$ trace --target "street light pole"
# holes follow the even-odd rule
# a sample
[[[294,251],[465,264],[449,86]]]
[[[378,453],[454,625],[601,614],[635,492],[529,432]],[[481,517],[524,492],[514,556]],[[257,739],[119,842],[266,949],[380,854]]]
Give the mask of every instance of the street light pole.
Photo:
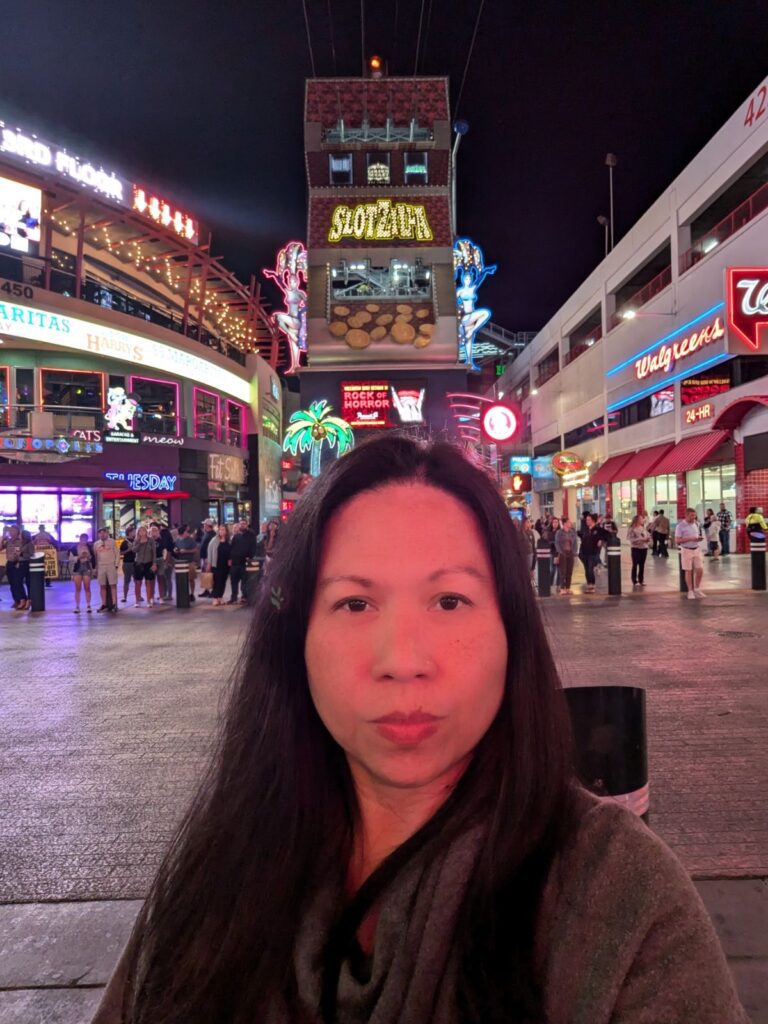
[[[617,157],[612,153],[608,153],[605,159],[605,163],[609,170],[609,191],[610,221],[611,251],[615,245],[614,227],[614,206],[613,183],[613,168],[617,166],[618,162]]]
[[[460,119],[454,122],[453,127],[455,134],[455,138],[452,151],[451,164],[451,192],[452,214],[454,237],[458,237],[457,220],[457,202],[456,198],[457,182],[457,155],[461,137],[469,132],[469,123]]]
[[[604,229],[604,253],[606,257],[609,251],[608,244],[609,244],[608,235],[609,219],[604,215],[600,215],[597,217],[597,221]]]

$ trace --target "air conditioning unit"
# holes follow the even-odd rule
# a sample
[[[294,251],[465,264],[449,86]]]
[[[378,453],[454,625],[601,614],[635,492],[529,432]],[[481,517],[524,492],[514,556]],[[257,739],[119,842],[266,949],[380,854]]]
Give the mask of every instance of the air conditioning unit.
[[[49,438],[54,436],[54,414],[50,412],[33,411],[28,414],[28,428],[32,436],[44,438]]]

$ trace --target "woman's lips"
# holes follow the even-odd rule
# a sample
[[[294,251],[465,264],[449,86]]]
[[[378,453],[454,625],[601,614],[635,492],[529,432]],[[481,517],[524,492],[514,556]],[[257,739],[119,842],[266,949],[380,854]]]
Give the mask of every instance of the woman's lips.
[[[395,712],[381,717],[373,721],[377,732],[386,739],[397,745],[410,746],[419,744],[434,734],[439,726],[440,717],[421,711],[416,711],[411,713]]]

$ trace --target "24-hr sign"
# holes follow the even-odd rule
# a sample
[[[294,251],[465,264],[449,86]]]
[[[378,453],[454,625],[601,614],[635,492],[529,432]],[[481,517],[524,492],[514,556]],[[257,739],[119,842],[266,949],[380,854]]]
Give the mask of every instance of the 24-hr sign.
[[[768,267],[760,268],[728,268],[726,272],[726,296],[728,324],[731,330],[731,342],[736,338],[741,344],[737,345],[737,349],[751,355],[759,352],[764,333],[768,327]]]

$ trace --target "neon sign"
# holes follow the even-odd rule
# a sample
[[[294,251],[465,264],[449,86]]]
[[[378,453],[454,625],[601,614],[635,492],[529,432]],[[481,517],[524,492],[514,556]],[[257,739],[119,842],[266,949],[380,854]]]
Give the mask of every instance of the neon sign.
[[[476,307],[478,290],[487,276],[496,272],[496,265],[485,266],[482,249],[469,238],[461,238],[456,241],[453,250],[454,275],[457,283],[457,313],[459,320],[459,362],[467,365],[474,370],[480,370],[474,359],[474,339],[478,332],[491,318],[491,309]]]
[[[327,237],[329,242],[336,243],[347,237],[375,241],[410,240],[431,241],[434,236],[423,205],[382,199],[375,202],[358,204],[353,207],[342,204],[334,208]]]
[[[759,350],[762,334],[768,326],[768,268],[727,268],[727,319],[729,327],[748,347],[753,353]]]
[[[178,475],[166,474],[130,472],[126,473],[120,472],[104,472],[104,478],[109,481],[118,481],[127,483],[129,489],[135,491],[174,492]]]
[[[503,403],[495,402],[482,409],[480,419],[481,431],[486,441],[497,444],[509,442],[515,435],[518,425],[517,415],[510,407]]]
[[[588,483],[590,475],[589,469],[584,468],[563,473],[561,477],[562,487],[579,487]]]
[[[285,308],[271,315],[270,319],[284,336],[288,344],[290,363],[287,373],[294,373],[299,368],[301,353],[307,351],[307,327],[306,323],[307,293],[304,289],[307,280],[308,260],[306,249],[302,242],[292,241],[278,251],[275,270],[266,268],[262,271],[265,276],[275,281],[282,292]],[[275,388],[273,379],[272,384],[272,393],[275,398]]]
[[[635,378],[642,381],[653,373],[661,371],[667,373],[680,359],[690,356],[703,347],[720,340],[725,336],[725,330],[718,316],[703,327],[683,337],[681,341],[675,341],[670,344],[662,344],[655,353],[644,355],[634,363]]]
[[[389,414],[392,406],[389,384],[385,381],[367,382],[341,382],[341,416],[354,427],[365,428],[387,427],[391,425]]]
[[[98,442],[83,441],[61,437],[55,438],[41,438],[24,436],[22,437],[6,437],[0,438],[0,443],[3,450],[47,453],[65,455],[73,453],[79,455],[101,454],[104,450],[102,444]]]
[[[401,424],[419,424],[424,423],[423,407],[426,391],[426,387],[401,387],[392,385],[390,390],[394,409],[398,413]]]
[[[198,226],[195,220],[189,215],[181,211],[166,200],[149,193],[145,189],[134,185],[133,190],[133,209],[159,224],[173,229],[179,236],[195,244],[198,240]]]
[[[585,465],[584,461],[578,454],[568,451],[562,451],[552,456],[551,461],[552,468],[560,477],[570,472],[577,472],[583,470]]]
[[[332,451],[335,447],[337,459],[343,455],[355,445],[354,434],[350,426],[345,420],[330,415],[332,408],[326,400],[311,402],[309,410],[300,410],[292,414],[283,442],[283,450],[295,456],[300,452],[310,452],[310,476],[319,476],[323,444],[327,444]]]
[[[683,425],[689,425],[715,417],[715,409],[712,402],[707,402],[699,406],[690,406],[683,409]]]

